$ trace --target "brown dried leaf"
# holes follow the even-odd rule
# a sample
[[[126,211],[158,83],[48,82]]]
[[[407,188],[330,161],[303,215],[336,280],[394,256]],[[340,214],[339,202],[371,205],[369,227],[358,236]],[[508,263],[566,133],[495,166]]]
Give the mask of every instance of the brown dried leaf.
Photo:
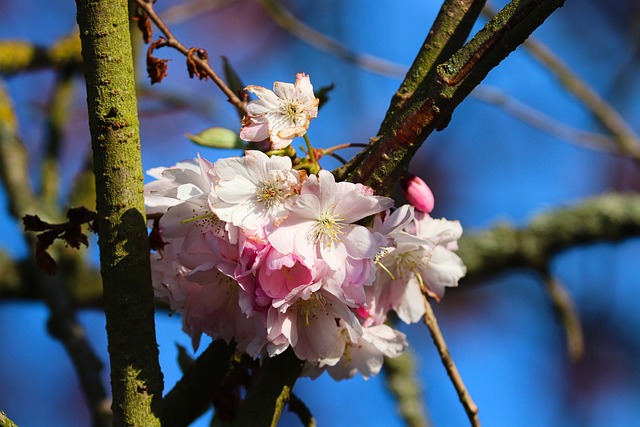
[[[187,55],[187,67],[190,78],[197,77],[201,80],[207,80],[209,76],[206,71],[199,63],[194,60],[194,55],[197,55],[198,58],[204,61],[208,61],[208,54],[205,49],[193,48],[189,48]]]
[[[153,33],[151,24],[151,20],[149,18],[141,9],[138,8],[132,18],[136,22],[138,27],[142,33],[144,42],[149,43],[153,37]]]
[[[153,56],[153,51],[158,48],[162,47],[166,45],[167,40],[161,37],[151,44],[148,49],[146,62],[147,64],[147,72],[151,80],[151,84],[160,83],[167,75],[167,68],[168,70],[167,62],[170,60],[164,59],[160,59]]]

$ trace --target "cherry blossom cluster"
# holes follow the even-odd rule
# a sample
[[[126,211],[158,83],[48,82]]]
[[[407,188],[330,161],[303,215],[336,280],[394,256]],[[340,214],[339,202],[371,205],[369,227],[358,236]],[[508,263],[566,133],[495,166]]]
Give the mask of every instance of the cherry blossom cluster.
[[[462,230],[459,222],[433,218],[408,204],[395,209],[391,198],[374,195],[372,188],[359,184],[335,181],[334,176],[324,169],[313,175],[294,169],[290,157],[269,156],[261,151],[248,150],[242,157],[223,158],[212,163],[200,157],[168,168],[154,168],[147,173],[155,179],[145,186],[148,214],[161,214],[158,227],[164,246],[151,256],[155,295],[182,316],[183,328],[197,349],[202,334],[236,344],[237,348],[256,358],[273,357],[291,347],[298,358],[306,362],[306,375],[315,376],[326,370],[336,379],[349,378],[359,372],[365,379],[380,372],[384,356],[396,357],[407,348],[406,335],[388,325],[388,315],[392,310],[403,323],[418,322],[425,313],[424,294],[439,300],[447,287],[456,286],[466,268],[454,251]],[[299,75],[296,85],[276,84],[275,92],[250,87],[261,99],[249,104],[248,112],[253,114],[240,135],[258,140],[269,139],[278,147],[305,133],[311,116],[302,110],[318,108],[307,76]],[[408,200],[419,200],[423,182],[415,178],[406,183]],[[422,206],[433,207],[431,191]]]

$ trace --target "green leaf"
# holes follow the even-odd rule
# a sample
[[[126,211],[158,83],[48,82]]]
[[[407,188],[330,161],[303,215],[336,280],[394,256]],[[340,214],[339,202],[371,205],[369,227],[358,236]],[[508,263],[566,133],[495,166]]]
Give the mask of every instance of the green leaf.
[[[186,134],[187,137],[193,142],[199,145],[212,148],[235,149],[246,149],[246,143],[239,138],[238,133],[226,128],[214,127],[205,130],[196,135]]]

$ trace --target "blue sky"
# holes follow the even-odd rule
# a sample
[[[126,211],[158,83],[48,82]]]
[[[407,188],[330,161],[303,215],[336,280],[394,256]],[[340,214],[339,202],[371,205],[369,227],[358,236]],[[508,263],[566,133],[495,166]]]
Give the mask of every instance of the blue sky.
[[[640,295],[639,240],[574,249],[554,258],[551,268],[574,296],[579,312],[590,321],[587,367],[592,371],[590,383],[566,362],[563,337],[538,278],[529,271],[510,272],[483,285],[471,285],[447,296],[435,307],[452,354],[480,411],[480,419],[486,426],[627,426],[640,417],[640,368],[638,364],[640,318],[636,306]],[[431,136],[414,160],[412,169],[432,185],[437,200],[434,215],[460,220],[467,233],[504,221],[522,225],[541,212],[614,189],[639,189],[640,175],[632,164],[617,157],[573,145],[523,123],[491,105],[471,96],[457,109],[448,128]],[[296,72],[307,72],[316,86],[336,84],[330,100],[310,127],[309,136],[314,145],[325,147],[344,142],[365,142],[374,135],[400,79],[372,74],[292,39],[274,25],[256,3],[245,1],[219,14],[211,14],[171,27],[185,44],[206,47],[213,62],[220,55],[228,56],[247,84],[271,86],[274,80],[293,81]],[[40,303],[4,301],[0,303],[0,331],[4,344],[0,357],[0,405],[19,425],[82,426],[89,424],[77,380],[63,348],[46,335],[46,310]],[[591,2],[569,2],[535,34],[617,107],[629,122],[638,123],[640,108],[633,95],[638,92],[638,79],[627,77],[621,90],[621,70],[635,65],[632,46],[619,14],[606,15]],[[402,11],[395,2],[336,1],[318,2],[308,0],[288,2],[293,12],[311,26],[355,49],[409,66],[435,16],[439,2],[407,1]],[[193,106],[175,113],[158,113],[158,102],[145,97],[140,102],[144,168],[166,165],[200,154],[210,160],[238,153],[197,148],[183,136],[215,125],[239,129],[238,118],[211,83],[188,79],[179,55],[163,50],[157,53],[172,59],[167,80],[150,88],[141,76],[142,87],[155,92],[178,94]],[[301,379],[295,390],[306,402],[322,426],[401,426],[381,376],[367,382],[359,378],[337,383],[325,375],[315,381]],[[563,90],[547,70],[520,48],[491,73],[483,84],[497,89],[576,128],[593,131],[600,129],[584,108]],[[466,417],[423,324],[405,328],[419,363],[419,375],[435,427],[467,425]],[[74,2],[42,2],[37,7],[23,2],[0,2],[0,38],[22,38],[45,44],[71,30],[75,21]],[[21,133],[31,150],[34,176],[42,137],[42,96],[52,79],[47,72],[6,79],[21,122]],[[158,340],[167,391],[178,378],[175,343],[189,347],[189,338],[180,331],[180,319],[161,312],[157,314]],[[88,146],[84,98],[80,84],[64,153],[64,182],[70,183]],[[80,315],[101,360],[108,361],[103,315],[90,309]],[[19,256],[26,253],[19,228],[5,212],[0,210],[1,248]],[[291,415],[285,415],[281,425],[299,425]],[[568,392],[577,386],[583,393]],[[168,6],[159,1],[158,10]]]

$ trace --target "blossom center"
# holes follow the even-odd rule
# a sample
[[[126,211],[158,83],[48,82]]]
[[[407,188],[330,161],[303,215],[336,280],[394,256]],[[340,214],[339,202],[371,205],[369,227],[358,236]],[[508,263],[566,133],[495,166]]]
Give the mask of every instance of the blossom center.
[[[256,198],[257,202],[265,204],[267,209],[269,209],[273,206],[278,204],[282,204],[287,194],[284,190],[283,186],[279,181],[275,180],[269,180],[267,181],[260,181],[258,188],[256,192]]]
[[[328,303],[324,297],[320,294],[316,292],[312,292],[307,300],[299,300],[294,306],[299,316],[303,317],[305,322],[305,326],[309,326],[310,319],[317,319],[318,317],[317,313],[321,310],[323,310],[328,313],[326,306]]]
[[[411,252],[406,252],[395,255],[395,259],[396,267],[399,277],[406,277],[411,273],[419,275],[418,267],[421,260]]]
[[[311,230],[311,240],[315,243],[321,241],[326,242],[327,246],[330,247],[334,241],[340,241],[338,236],[344,233],[342,230],[345,224],[341,222],[345,219],[340,215],[335,215],[330,211],[322,213],[314,225]]]
[[[290,125],[299,126],[304,125],[306,121],[306,117],[304,114],[304,106],[300,104],[297,100],[293,99],[289,99],[283,101],[279,112],[286,122],[287,121]]]
[[[424,269],[428,268],[431,256],[431,253],[426,255],[422,254],[417,254],[414,252],[405,252],[398,254],[395,258],[397,271],[399,276],[406,279],[412,274],[413,274],[419,284],[422,291],[426,293],[427,292],[422,275],[420,266]]]

